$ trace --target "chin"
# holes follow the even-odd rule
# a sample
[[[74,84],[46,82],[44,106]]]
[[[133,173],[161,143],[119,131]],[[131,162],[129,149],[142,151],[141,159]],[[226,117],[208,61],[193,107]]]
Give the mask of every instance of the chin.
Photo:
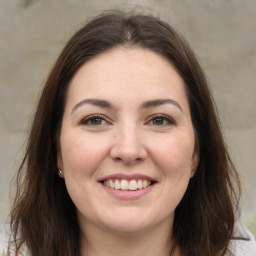
[[[127,222],[127,221],[124,223],[113,223],[112,225],[108,225],[108,230],[110,230],[115,233],[117,232],[117,233],[125,235],[131,234],[138,233],[142,232],[150,228],[150,225],[146,225],[145,223],[135,223]]]
[[[145,214],[138,214],[134,215],[134,214],[129,215],[127,214],[121,218],[119,214],[119,216],[115,218],[111,218],[104,222],[103,224],[108,230],[112,230],[112,232],[116,232],[124,234],[128,234],[141,232],[145,231],[149,229],[153,226],[157,224],[156,222],[155,224],[154,218],[146,218]],[[144,218],[139,218],[142,217]]]

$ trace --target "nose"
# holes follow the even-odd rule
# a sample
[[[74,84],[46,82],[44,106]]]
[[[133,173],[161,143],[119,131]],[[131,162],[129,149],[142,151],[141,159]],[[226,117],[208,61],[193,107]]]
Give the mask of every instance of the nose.
[[[147,156],[147,152],[144,144],[145,144],[141,135],[138,127],[124,126],[126,127],[122,127],[118,128],[114,135],[114,138],[112,146],[110,153],[111,158],[117,161],[123,162],[126,165],[130,165],[143,161]]]

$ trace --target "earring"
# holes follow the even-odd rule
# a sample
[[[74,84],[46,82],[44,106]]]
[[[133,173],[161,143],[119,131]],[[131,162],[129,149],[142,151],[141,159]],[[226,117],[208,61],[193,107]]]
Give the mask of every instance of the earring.
[[[58,173],[59,177],[62,177],[63,175],[63,171],[60,169],[59,168]]]

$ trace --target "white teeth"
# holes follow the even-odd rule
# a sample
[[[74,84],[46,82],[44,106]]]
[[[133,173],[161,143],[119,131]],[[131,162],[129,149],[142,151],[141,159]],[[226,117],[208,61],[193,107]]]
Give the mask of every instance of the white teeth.
[[[140,178],[137,183],[137,185],[138,189],[142,189],[142,180]]]
[[[141,180],[143,179],[136,180],[134,179],[129,181],[124,179],[120,180],[116,179],[115,180],[109,179],[110,180],[106,180],[102,183],[106,186],[110,188],[118,190],[122,190],[126,191],[129,190],[133,191],[137,190],[144,189],[152,184],[151,183],[151,182],[147,180]]]
[[[115,184],[114,182],[115,187],[114,188],[119,190],[121,187],[120,188],[120,184],[119,180],[115,179]]]
[[[129,183],[129,190],[137,190],[137,184],[136,180],[131,180]]]
[[[143,188],[146,188],[147,186],[147,180],[143,180],[142,183]]]
[[[128,181],[123,179],[121,181],[121,190],[128,190],[129,184],[128,186]]]
[[[114,182],[110,179],[110,180],[109,184],[111,188],[115,188],[115,186]]]

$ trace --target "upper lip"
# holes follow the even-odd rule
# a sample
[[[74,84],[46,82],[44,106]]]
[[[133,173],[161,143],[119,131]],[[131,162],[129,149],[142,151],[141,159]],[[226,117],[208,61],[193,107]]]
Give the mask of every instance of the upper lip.
[[[102,177],[97,181],[101,182],[105,180],[114,179],[122,180],[122,179],[130,181],[131,180],[140,180],[138,179],[146,180],[154,182],[156,181],[155,179],[146,175],[140,174],[133,174],[129,175],[120,173],[116,174],[114,174]]]

